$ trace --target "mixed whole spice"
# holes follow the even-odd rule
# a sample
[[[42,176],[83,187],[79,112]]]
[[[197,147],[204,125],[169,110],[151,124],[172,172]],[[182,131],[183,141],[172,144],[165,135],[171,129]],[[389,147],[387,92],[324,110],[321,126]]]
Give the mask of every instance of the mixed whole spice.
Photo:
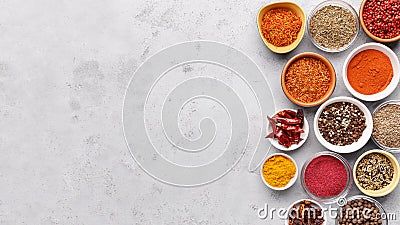
[[[349,82],[353,89],[359,93],[366,95],[370,95],[378,93],[386,89],[392,80],[394,74],[392,65],[390,60],[388,56],[382,52],[377,50],[372,49],[368,49],[361,52],[354,56],[350,61],[347,67],[347,78]]]
[[[400,105],[396,104],[387,104],[376,111],[373,116],[373,132],[372,134],[376,142],[385,147],[390,148],[400,148]]]
[[[357,19],[348,9],[338,6],[329,5],[323,7],[316,12],[312,17],[310,23],[310,33],[313,39],[321,46],[330,49],[339,49],[349,44],[354,38],[357,32]]]
[[[270,186],[278,188],[285,187],[295,175],[296,173],[296,167],[292,160],[284,156],[280,155],[277,155],[270,158],[264,163],[263,168],[263,175],[264,179]]]
[[[288,219],[289,225],[321,225],[324,223],[325,219],[324,220],[322,209],[317,206],[317,205],[312,203],[312,202],[305,200],[293,206],[293,208],[289,210]]]
[[[302,109],[298,109],[297,111],[288,110],[284,110],[279,112],[271,118],[272,117],[267,117],[272,128],[272,132],[265,137],[268,138],[276,138],[279,144],[284,146],[284,147],[288,148],[294,144],[298,144],[302,141],[301,134],[304,133],[303,127],[304,125],[304,114]]]
[[[393,181],[394,170],[393,166],[389,159],[385,155],[378,153],[371,153],[362,158],[357,165],[356,170],[356,178],[358,182],[361,187],[367,190],[371,190],[373,191],[382,189],[389,185]]]
[[[321,134],[324,139],[331,144],[339,146],[343,146],[350,145],[358,141],[366,127],[366,119],[363,112],[359,107],[352,103],[346,102],[336,102],[338,103],[333,103],[324,108],[320,115],[318,119],[318,127]]]
[[[304,180],[307,187],[310,192],[315,195],[321,197],[331,197],[339,195],[346,187],[349,177],[346,169],[344,165],[340,160],[335,157],[328,155],[322,155],[312,160],[306,167],[304,176]]]
[[[262,34],[267,41],[273,45],[278,47],[282,47],[287,46],[293,43],[297,38],[301,28],[302,24],[301,18],[294,12],[288,9],[284,8],[275,8],[265,13],[262,20],[261,28]]]
[[[384,39],[389,39],[394,38],[400,35],[400,0],[367,0],[364,6],[363,11],[362,17],[365,25],[369,32],[370,32],[375,36]]]
[[[297,100],[304,103],[311,103],[316,101],[320,99],[325,96],[329,89],[331,81],[331,75],[329,70],[325,63],[318,59],[309,57],[305,57],[297,60],[291,64],[288,68],[284,78],[285,82],[284,84],[290,95]]]
[[[342,207],[338,217],[338,221],[339,225],[359,225],[357,224],[364,225],[381,225],[383,221],[382,220],[382,216],[379,209],[374,202],[368,200],[363,198],[352,200]]]

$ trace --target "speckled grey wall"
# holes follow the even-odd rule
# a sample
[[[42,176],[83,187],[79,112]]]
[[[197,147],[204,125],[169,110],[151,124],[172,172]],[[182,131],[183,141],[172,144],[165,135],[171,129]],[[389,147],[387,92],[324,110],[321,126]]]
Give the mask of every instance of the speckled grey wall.
[[[263,184],[258,173],[250,174],[246,169],[252,153],[247,152],[237,166],[226,176],[214,183],[196,188],[179,188],[160,183],[143,172],[133,160],[126,146],[122,130],[122,108],[124,93],[132,74],[144,60],[163,48],[179,42],[199,39],[212,40],[228,44],[248,54],[259,66],[268,78],[276,99],[277,108],[296,107],[286,99],[280,88],[280,72],[287,59],[300,52],[311,51],[321,53],[331,60],[338,74],[338,84],[333,96],[348,95],[341,78],[341,67],[347,54],[356,46],[371,41],[362,33],[351,50],[336,54],[327,54],[316,49],[306,37],[296,50],[286,55],[276,55],[269,51],[260,39],[256,25],[256,15],[260,7],[270,1],[234,0],[137,0],[133,1],[123,0],[105,1],[85,0],[61,1],[41,0],[33,1],[1,0],[0,6],[0,224],[284,224],[280,221],[260,220],[257,216],[257,209],[267,203],[276,207],[287,207],[290,202],[305,196],[298,181],[290,190],[282,192],[269,191]],[[310,155],[323,149],[312,134],[303,147],[290,154],[301,165]],[[400,208],[397,203],[400,194],[398,189],[389,196],[379,199],[388,212],[400,214]],[[346,156],[351,162],[364,151],[375,147],[370,142],[364,149]],[[319,1],[298,1],[308,13]],[[307,120],[312,121],[314,109],[306,109]],[[399,88],[388,99],[399,99]],[[361,1],[351,0],[357,10]],[[399,45],[391,45],[395,52],[399,54]],[[354,187],[351,194],[355,194],[359,191]]]

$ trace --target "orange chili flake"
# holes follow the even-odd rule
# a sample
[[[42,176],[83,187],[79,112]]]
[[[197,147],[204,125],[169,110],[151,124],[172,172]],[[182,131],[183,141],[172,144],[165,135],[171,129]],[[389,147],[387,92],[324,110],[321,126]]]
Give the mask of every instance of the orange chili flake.
[[[299,59],[290,65],[285,76],[285,84],[287,89],[291,96],[300,101],[304,103],[309,103],[314,102],[322,98],[326,94],[329,89],[331,80],[331,76],[328,68],[321,60],[308,57]]]
[[[287,46],[291,44],[296,40],[301,28],[302,24],[301,18],[293,12],[287,9],[283,8],[276,8],[267,12],[264,16],[262,22],[261,30],[264,37],[267,41],[273,45],[278,47],[282,47]]]

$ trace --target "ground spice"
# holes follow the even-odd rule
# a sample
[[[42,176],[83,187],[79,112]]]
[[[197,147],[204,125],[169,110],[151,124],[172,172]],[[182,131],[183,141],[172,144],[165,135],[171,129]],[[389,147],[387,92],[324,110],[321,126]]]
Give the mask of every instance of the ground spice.
[[[357,166],[356,173],[356,177],[361,187],[367,190],[379,190],[387,186],[392,182],[393,178],[394,169],[392,164],[388,158],[385,155],[377,153],[373,153],[367,155],[361,159]]]
[[[346,169],[343,163],[338,159],[332,156],[327,155],[323,155],[316,158],[311,161],[307,166],[305,170],[305,175],[304,177],[305,183],[309,191],[315,195],[321,197],[331,197],[339,195],[345,188],[348,180],[349,179],[347,173]]]
[[[272,157],[265,162],[263,166],[263,176],[266,182],[273,187],[282,188],[280,187],[285,187],[295,175],[296,173],[296,167],[292,160],[286,157],[279,155]]]
[[[363,112],[355,105],[351,103],[347,102],[338,102],[329,105],[323,110],[318,120],[318,125],[319,131],[325,140],[330,143],[334,145],[341,146],[350,145],[360,139],[366,127],[366,119]]]
[[[329,89],[331,80],[331,75],[328,68],[321,60],[309,57],[299,59],[290,65],[285,76],[285,85],[290,95],[299,101],[305,103],[309,103],[314,102],[322,98],[326,94]]]
[[[390,83],[393,77],[393,69],[392,65],[388,56],[381,52],[377,50],[370,49],[361,52],[356,55],[349,63],[347,70],[347,78],[350,84],[354,90],[362,94],[369,95],[375,94],[380,92],[384,90]]]
[[[312,17],[310,23],[310,33],[313,38],[317,43],[323,47],[330,49],[339,49],[347,45],[352,41],[356,34],[357,30],[357,25],[356,18],[348,9],[338,6],[334,6],[331,5],[320,8]]]
[[[389,39],[394,38],[400,35],[400,0],[367,0],[364,6],[362,17],[367,29],[375,36],[384,39]]]
[[[301,18],[295,13],[290,10],[283,8],[276,8],[269,11],[265,14],[263,18],[261,27],[262,33],[265,39],[274,46],[281,47],[287,46],[291,44],[296,40],[301,28],[302,24]]]
[[[373,131],[372,135],[377,142],[382,145],[389,148],[400,148],[400,105],[396,104],[387,104],[375,112],[373,116]]]

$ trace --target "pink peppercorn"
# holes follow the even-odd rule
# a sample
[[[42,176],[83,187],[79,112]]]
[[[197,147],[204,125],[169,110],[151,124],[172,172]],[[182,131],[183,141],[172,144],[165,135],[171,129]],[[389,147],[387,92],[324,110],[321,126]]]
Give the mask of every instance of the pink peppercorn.
[[[364,22],[367,29],[375,36],[384,39],[390,39],[396,37],[400,35],[400,0],[367,0],[364,5],[362,16]]]
[[[348,180],[348,177],[346,169],[343,163],[339,160],[332,156],[324,155],[316,158],[311,161],[307,166],[305,170],[305,175],[304,177],[305,183],[309,191],[315,195],[321,197],[331,197],[339,195],[345,188]]]

